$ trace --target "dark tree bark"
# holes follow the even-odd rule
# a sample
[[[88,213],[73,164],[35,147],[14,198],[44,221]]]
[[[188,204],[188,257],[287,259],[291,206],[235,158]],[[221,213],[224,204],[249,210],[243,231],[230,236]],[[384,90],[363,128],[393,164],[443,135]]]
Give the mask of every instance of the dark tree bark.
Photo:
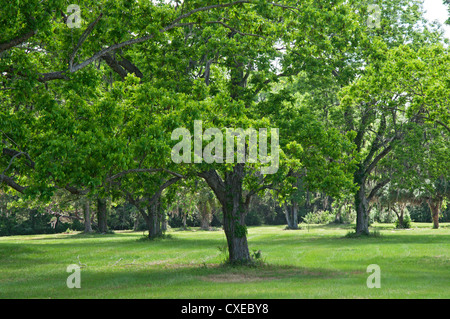
[[[158,237],[160,237],[167,226],[164,225],[165,221],[165,215],[161,213],[160,199],[162,194],[163,190],[180,180],[182,178],[178,176],[166,181],[151,197],[146,197],[143,199],[138,199],[134,198],[133,194],[127,192],[127,198],[130,203],[136,207],[142,216],[146,224],[148,231],[148,237],[151,239]],[[141,203],[145,200],[146,202],[146,210],[142,207]]]
[[[8,50],[22,43],[23,43],[36,34],[37,31],[35,30],[30,30],[24,34],[17,37],[7,42],[1,43],[0,44],[0,53],[4,51]]]
[[[160,212],[160,209],[159,196],[158,199],[154,199],[147,208],[147,214],[144,213],[143,216],[146,222],[148,230],[148,237],[149,239],[153,239],[159,237],[163,235],[162,226],[162,220]]]
[[[404,221],[404,214],[405,206],[403,205],[401,205],[399,209],[400,210],[398,210],[393,207],[392,209],[397,216],[398,220],[398,228],[402,228],[401,229],[405,228]]]
[[[431,212],[433,223],[433,229],[438,229],[439,227],[439,215],[441,203],[441,201],[437,200],[431,200],[431,199],[427,201]]]
[[[244,164],[236,164],[232,171],[226,172],[224,181],[215,170],[200,173],[199,176],[205,179],[205,180],[214,192],[222,206],[224,231],[227,239],[229,258],[229,262],[233,264],[238,263],[248,263],[251,259],[249,252],[247,238],[247,229],[245,223],[245,217],[247,213],[249,201],[248,198],[244,199],[242,186],[244,174]]]
[[[365,234],[368,235],[369,233],[369,220],[368,201],[365,192],[365,182],[366,178],[360,171],[355,173],[354,180],[355,184],[359,186],[359,187],[354,197],[354,204],[356,212],[356,234],[359,235]]]

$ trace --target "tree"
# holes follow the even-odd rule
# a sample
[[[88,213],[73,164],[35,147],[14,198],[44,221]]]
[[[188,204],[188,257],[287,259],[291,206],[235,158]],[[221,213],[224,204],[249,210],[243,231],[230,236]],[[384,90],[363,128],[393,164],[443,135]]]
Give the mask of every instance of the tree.
[[[208,128],[213,127],[252,128],[276,127],[283,128],[286,137],[281,146],[288,145],[292,148],[291,154],[300,154],[303,145],[307,145],[301,157],[296,163],[308,168],[308,181],[314,186],[323,186],[337,175],[343,176],[346,174],[340,169],[345,165],[334,158],[340,156],[335,147],[331,153],[331,141],[348,140],[337,131],[328,131],[304,108],[293,108],[288,95],[276,94],[274,99],[261,101],[260,97],[267,93],[273,84],[297,74],[306,68],[317,66],[319,62],[311,56],[325,56],[324,51],[337,49],[333,43],[328,42],[328,36],[335,32],[337,40],[343,38],[342,23],[350,22],[352,17],[351,10],[344,2],[333,3],[308,1],[299,6],[284,7],[281,15],[279,8],[272,8],[273,4],[267,3],[256,8],[255,13],[247,11],[246,16],[252,19],[253,26],[245,19],[226,21],[229,26],[249,24],[249,28],[262,31],[244,36],[238,32],[230,32],[227,38],[222,38],[222,50],[216,53],[223,61],[220,65],[229,77],[209,79],[208,84],[209,94],[217,92],[216,86],[222,90],[216,96],[216,103],[222,106],[223,110],[214,109],[212,118],[204,117],[204,126]],[[224,219],[224,228],[227,239],[230,263],[250,261],[247,242],[245,220],[251,197],[265,189],[273,187],[289,175],[288,165],[280,162],[280,166],[276,174],[259,175],[254,172],[260,167],[241,163],[227,166],[211,165],[198,173],[213,190],[222,207]],[[281,71],[274,68],[272,62],[280,58]],[[312,154],[314,149],[319,151],[308,161],[307,153]],[[323,170],[319,174],[313,169],[327,167],[329,171]],[[281,113],[286,123],[275,120]],[[331,171],[323,184],[319,179]],[[283,161],[286,150],[284,148],[280,155]],[[300,127],[312,119],[306,129]],[[292,30],[288,33],[281,32],[287,29]],[[212,64],[222,61],[217,58]],[[332,22],[326,19],[332,15]],[[297,61],[305,61],[306,66]],[[317,28],[309,29],[314,24]],[[336,187],[341,182],[332,184]],[[219,111],[222,117],[216,116]],[[309,141],[319,142],[314,144]]]
[[[366,191],[366,186],[369,179],[376,178],[375,171],[379,164],[386,156],[412,141],[408,138],[408,132],[429,123],[434,123],[448,132],[448,108],[445,96],[449,93],[444,84],[449,65],[447,52],[440,46],[427,46],[416,51],[407,45],[388,51],[382,63],[370,65],[366,70],[366,74],[344,90],[342,95],[341,114],[348,124],[349,128],[356,129],[357,134],[355,140],[359,157],[358,168],[354,175],[354,182],[360,187],[355,196],[355,205],[357,212],[357,234],[368,233],[368,225],[369,215],[368,204],[378,191],[390,181],[389,176],[378,180],[370,192]],[[414,157],[423,155],[416,150],[408,155]],[[445,167],[447,162],[441,161],[438,167]]]
[[[205,128],[270,128],[273,114],[264,107],[276,110],[278,103],[258,105],[259,94],[269,89],[271,84],[307,69],[318,67],[326,53],[353,45],[346,40],[352,31],[341,26],[353,21],[351,7],[344,1],[307,1],[301,4],[294,1],[267,2],[249,1],[218,2],[206,5],[201,1],[192,1],[181,6],[161,3],[116,2],[106,0],[100,3],[86,0],[81,29],[67,28],[68,17],[62,1],[44,2],[34,1],[33,12],[43,18],[41,26],[31,36],[11,35],[2,43],[4,49],[1,64],[3,90],[0,97],[6,108],[0,114],[3,129],[2,184],[45,200],[57,189],[64,188],[75,194],[98,196],[102,199],[119,193],[117,186],[126,184],[125,191],[152,199],[169,180],[159,177],[154,179],[149,191],[144,194],[143,188],[151,185],[128,178],[132,174],[168,173],[176,178],[181,174],[168,169],[170,132],[179,127],[193,127],[194,120],[203,120]],[[261,165],[210,163],[186,168],[191,174],[203,177],[214,192],[222,207],[231,263],[250,261],[246,236],[245,217],[251,197],[283,179],[289,170],[284,168],[275,176],[256,174]],[[329,134],[323,130],[317,139],[326,138],[318,146],[307,148],[308,152],[326,147],[328,153],[338,131]],[[341,166],[329,156],[326,163],[337,175]],[[322,176],[310,169],[308,175],[311,182]],[[315,135],[311,125],[308,130],[303,130],[299,137]],[[16,26],[23,18],[12,16],[9,25]],[[314,157],[316,167],[321,167],[321,153]],[[281,70],[273,65],[280,58]],[[133,19],[133,15],[143,15],[144,19]],[[297,62],[306,60],[306,66]],[[271,138],[276,141],[276,133]]]

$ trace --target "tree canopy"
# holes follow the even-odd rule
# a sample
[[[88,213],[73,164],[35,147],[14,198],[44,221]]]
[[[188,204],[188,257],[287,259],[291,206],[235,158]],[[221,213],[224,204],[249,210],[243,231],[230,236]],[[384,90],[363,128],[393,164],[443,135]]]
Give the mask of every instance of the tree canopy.
[[[448,102],[449,55],[440,28],[424,20],[421,1],[385,0],[380,2],[379,28],[368,22],[371,13],[365,1],[261,1],[257,0],[217,1],[81,1],[77,7],[64,0],[2,2],[0,50],[1,87],[0,92],[0,184],[4,190],[13,190],[44,202],[49,201],[58,189],[89,198],[124,198],[138,209],[156,235],[163,221],[163,198],[183,179],[189,187],[191,180],[203,178],[221,204],[231,263],[249,260],[245,220],[252,197],[271,189],[281,203],[299,198],[299,191],[320,191],[337,200],[353,196],[357,219],[357,233],[368,233],[369,202],[387,185],[415,192],[436,206],[449,196],[446,187],[448,176],[450,117]],[[254,130],[259,148],[265,140],[272,146],[266,154],[258,153],[257,162],[243,161],[220,150],[230,129]],[[180,128],[194,135],[196,131],[209,136],[199,140],[194,137],[187,142],[190,162],[176,163],[171,155],[178,141],[172,133]],[[261,170],[267,163],[262,155],[271,156],[275,170]],[[205,212],[211,209],[211,200],[203,200],[198,207]],[[222,160],[207,161],[200,158],[213,153]],[[243,148],[250,153],[250,135]]]

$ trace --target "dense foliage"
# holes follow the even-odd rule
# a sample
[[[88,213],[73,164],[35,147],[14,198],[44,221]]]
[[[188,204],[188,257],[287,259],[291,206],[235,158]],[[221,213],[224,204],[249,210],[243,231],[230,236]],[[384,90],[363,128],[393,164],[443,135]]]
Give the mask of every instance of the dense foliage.
[[[3,234],[13,234],[10,221],[44,233],[52,218],[64,218],[78,230],[82,221],[86,231],[116,229],[147,229],[149,237],[158,237],[170,226],[198,225],[205,229],[222,226],[227,237],[230,262],[249,260],[246,225],[286,221],[290,229],[306,218],[311,221],[314,214],[333,215],[336,222],[355,222],[357,234],[367,234],[375,213],[380,221],[386,209],[395,211],[401,226],[406,207],[413,213],[426,203],[436,229],[449,197],[450,115],[448,98],[450,78],[450,56],[440,27],[424,20],[421,0],[379,0],[381,17],[372,17],[368,9],[369,1],[261,1],[257,0],[217,1],[118,1],[112,0],[80,1],[75,13],[66,0],[2,2],[0,20],[3,29],[0,40],[0,186],[8,203],[1,213]],[[256,130],[260,148],[264,136],[270,140],[273,170],[264,169],[264,154],[258,152],[257,161],[242,161],[232,155],[225,160],[219,150],[221,133],[240,128]],[[174,131],[180,129],[195,133],[200,122],[202,132],[214,132],[214,144],[193,138],[183,145],[183,162],[173,160]],[[28,205],[19,213],[13,210],[12,195]],[[201,161],[201,156],[212,155],[223,159]],[[250,137],[244,143],[251,152]],[[279,154],[274,146],[279,138]],[[377,18],[376,27],[368,21]]]

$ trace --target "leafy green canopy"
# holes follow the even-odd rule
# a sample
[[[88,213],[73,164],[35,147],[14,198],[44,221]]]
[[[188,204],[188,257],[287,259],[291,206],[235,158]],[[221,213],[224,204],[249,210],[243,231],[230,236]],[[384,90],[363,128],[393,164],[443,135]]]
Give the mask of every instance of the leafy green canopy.
[[[223,172],[227,169],[224,165],[173,166],[169,155],[172,144],[170,133],[177,127],[193,127],[193,120],[203,120],[204,127],[281,127],[282,145],[290,162],[306,167],[311,185],[331,189],[337,194],[342,182],[348,184],[348,158],[343,158],[341,148],[349,149],[348,138],[322,124],[305,108],[290,102],[288,96],[259,103],[259,94],[281,79],[307,71],[330,72],[334,66],[326,53],[333,52],[333,62],[337,60],[358,41],[358,24],[351,6],[344,1],[305,1],[299,4],[294,1],[252,1],[218,2],[190,1],[182,4],[145,1],[105,1],[80,1],[82,28],[68,28],[66,24],[71,12],[66,12],[69,1],[21,1],[17,7],[1,6],[15,12],[4,15],[6,30],[3,34],[1,57],[2,82],[0,118],[4,153],[12,149],[25,154],[14,158],[2,155],[0,162],[17,184],[30,186],[26,191],[50,195],[54,187],[69,187],[80,191],[101,189],[114,185],[122,172],[132,185],[139,176],[131,174],[130,170],[141,169],[176,170],[186,175],[213,168]],[[286,165],[278,175],[267,179],[268,184],[285,178],[289,171]],[[249,188],[255,188],[259,182],[250,173]],[[138,187],[145,190],[156,182],[148,178],[148,183]],[[29,29],[34,33],[23,39]]]

